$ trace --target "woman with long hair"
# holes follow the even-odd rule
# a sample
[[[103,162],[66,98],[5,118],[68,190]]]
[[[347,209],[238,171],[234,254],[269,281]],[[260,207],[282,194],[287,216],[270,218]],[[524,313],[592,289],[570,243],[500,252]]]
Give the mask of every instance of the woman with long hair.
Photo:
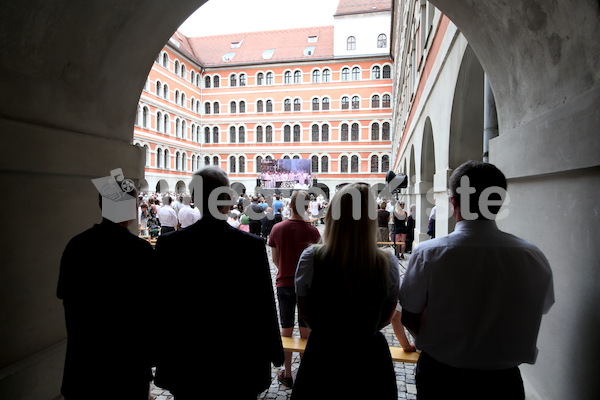
[[[404,209],[405,203],[401,201],[397,203],[394,209],[393,215],[394,231],[394,243],[400,243],[400,247],[399,258],[404,259],[404,254],[406,246],[407,229],[407,225],[408,215]]]
[[[345,186],[333,197],[325,218],[325,229],[322,245],[314,245],[304,251],[299,261],[296,276],[296,287],[300,317],[312,328],[297,375],[292,394],[294,400],[321,398],[322,390],[319,384],[325,378],[340,385],[334,389],[338,398],[397,399],[396,379],[387,341],[380,330],[389,324],[398,300],[399,280],[398,261],[393,254],[377,247],[376,240],[377,224],[376,201],[368,185],[359,183]]]

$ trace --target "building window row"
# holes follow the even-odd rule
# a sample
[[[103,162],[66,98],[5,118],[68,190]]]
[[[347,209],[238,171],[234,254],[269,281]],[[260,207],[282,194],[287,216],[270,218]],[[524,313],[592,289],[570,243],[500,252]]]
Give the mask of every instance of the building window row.
[[[187,81],[188,76],[186,64],[176,59],[173,62],[173,69],[170,68],[171,61],[169,55],[166,51],[162,51],[157,57],[156,62],[158,64],[170,71],[171,71],[177,76]],[[193,85],[200,87],[201,83],[201,74],[190,68],[189,75],[189,82]]]
[[[346,41],[346,49],[349,51],[356,50],[357,46],[356,36],[349,36]],[[379,34],[377,38],[377,48],[387,48],[387,35],[385,34]]]

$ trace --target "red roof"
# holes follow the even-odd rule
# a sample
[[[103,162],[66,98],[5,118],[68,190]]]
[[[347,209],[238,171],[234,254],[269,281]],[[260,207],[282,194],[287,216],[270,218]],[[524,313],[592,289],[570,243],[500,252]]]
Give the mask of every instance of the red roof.
[[[338,6],[335,16],[341,15],[356,14],[384,11],[390,11],[392,8],[392,0],[340,0]]]
[[[181,49],[191,53],[201,64],[208,67],[251,63],[256,64],[289,61],[313,60],[333,57],[333,39],[334,33],[333,26],[315,27],[291,29],[287,30],[267,31],[230,34],[223,35],[185,38],[188,41],[180,40],[177,34],[173,36],[182,43]]]

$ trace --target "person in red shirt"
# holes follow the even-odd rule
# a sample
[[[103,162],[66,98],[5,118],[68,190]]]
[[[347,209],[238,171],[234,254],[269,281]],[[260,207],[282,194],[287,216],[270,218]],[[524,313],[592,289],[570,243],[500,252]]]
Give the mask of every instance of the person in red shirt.
[[[293,194],[290,201],[291,217],[284,221],[274,225],[269,238],[268,244],[272,249],[272,258],[278,269],[276,277],[276,284],[282,336],[291,337],[295,324],[296,294],[294,280],[298,261],[302,253],[307,247],[320,241],[320,233],[316,228],[304,220],[304,215],[309,206],[310,197],[306,191],[298,191]],[[293,380],[291,371],[292,357],[291,352],[285,352],[284,370],[279,371],[278,380],[287,387],[293,387]],[[306,324],[299,317],[298,322],[301,338],[307,338],[310,331]]]

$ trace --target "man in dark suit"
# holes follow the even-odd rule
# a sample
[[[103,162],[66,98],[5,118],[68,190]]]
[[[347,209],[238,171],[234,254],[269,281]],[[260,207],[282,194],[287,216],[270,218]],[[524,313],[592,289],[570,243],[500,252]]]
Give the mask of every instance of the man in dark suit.
[[[137,220],[135,201],[136,196],[133,190],[131,203],[124,202],[125,212],[122,216],[115,215],[113,211],[124,211],[117,203],[107,204],[104,197],[100,197],[103,221],[71,239],[62,255],[57,291],[57,297],[63,300],[68,339],[61,392],[66,400],[98,400],[106,398],[106,392],[100,389],[104,385],[115,389],[118,398],[132,400],[147,400],[152,376],[152,342],[153,336],[151,324],[154,282],[152,270],[154,259],[153,249],[149,243],[131,233],[127,227]]]
[[[159,333],[158,356],[155,384],[172,392],[176,400],[218,398],[225,389],[231,399],[255,399],[257,395],[269,387],[271,379],[271,364],[282,366],[284,356],[280,337],[268,260],[263,239],[230,226],[226,221],[230,206],[231,194],[227,174],[218,167],[207,166],[194,174],[192,182],[194,201],[201,211],[201,219],[189,227],[159,237],[156,248],[162,288],[157,306],[162,328]]]

